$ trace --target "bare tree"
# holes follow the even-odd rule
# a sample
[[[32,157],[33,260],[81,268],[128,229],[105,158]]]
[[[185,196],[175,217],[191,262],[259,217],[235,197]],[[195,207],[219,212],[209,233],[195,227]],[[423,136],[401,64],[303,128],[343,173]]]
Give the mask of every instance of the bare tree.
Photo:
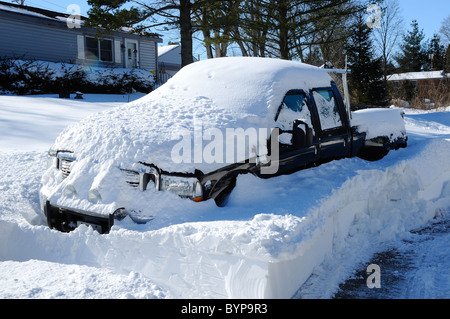
[[[381,61],[384,79],[386,80],[389,72],[389,65],[392,61],[394,50],[403,33],[402,24],[403,26],[403,20],[400,14],[400,8],[398,0],[386,0],[385,6],[382,10],[382,14],[380,27],[376,27],[373,34],[374,34],[375,42],[378,48],[381,57]]]
[[[443,37],[443,40],[450,44],[450,14],[448,17],[443,20],[442,25],[440,31]]]

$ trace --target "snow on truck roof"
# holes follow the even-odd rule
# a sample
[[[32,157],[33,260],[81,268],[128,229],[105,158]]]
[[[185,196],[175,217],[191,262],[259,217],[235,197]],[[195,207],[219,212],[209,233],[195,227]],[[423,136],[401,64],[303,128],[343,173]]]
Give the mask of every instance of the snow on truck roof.
[[[175,77],[170,80],[162,90],[171,91],[179,89],[183,91],[175,93],[182,95],[185,90],[187,95],[205,96],[214,101],[217,106],[231,109],[242,110],[259,113],[265,108],[278,107],[288,89],[307,89],[320,86],[329,86],[331,79],[325,70],[298,62],[266,58],[233,57],[212,59],[191,64],[179,71]]]
[[[200,126],[203,131],[209,128],[221,129],[230,128],[268,128],[273,127],[274,116],[286,93],[292,89],[302,89],[306,91],[314,87],[330,86],[331,79],[325,70],[297,62],[264,58],[230,57],[201,61],[186,66],[165,84],[139,100],[90,117],[68,128],[57,138],[54,149],[74,150],[78,157],[92,156],[99,161],[113,158],[120,161],[122,165],[142,161],[155,164],[161,163],[166,165],[174,144],[187,134]],[[195,165],[178,167],[172,165],[171,169],[193,170]]]

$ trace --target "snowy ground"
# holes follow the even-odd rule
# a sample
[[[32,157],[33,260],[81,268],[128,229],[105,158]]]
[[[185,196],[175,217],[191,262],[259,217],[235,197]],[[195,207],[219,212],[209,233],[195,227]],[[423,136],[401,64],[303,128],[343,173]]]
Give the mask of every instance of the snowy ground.
[[[137,226],[126,220],[114,227],[109,235],[100,235],[84,225],[68,235],[50,230],[37,215],[40,178],[46,166],[46,152],[64,127],[94,112],[101,111],[139,97],[88,95],[85,100],[62,100],[52,96],[21,97],[0,96],[0,230],[0,298],[331,298],[335,296],[354,296],[349,279],[365,275],[365,269],[371,262],[381,266],[382,288],[398,277],[396,295],[382,295],[377,297],[410,298],[450,298],[448,227],[450,196],[450,108],[434,112],[407,111],[406,121],[409,138],[409,148],[391,153],[381,161],[371,163],[358,159],[345,159],[291,175],[263,181],[250,176],[239,178],[228,207],[220,209],[209,203],[197,204],[177,199],[165,218],[146,226]],[[380,257],[391,252],[411,256],[408,269],[414,271],[401,275]],[[412,230],[433,228],[436,224],[445,229],[438,234]],[[355,297],[368,295],[357,293]]]

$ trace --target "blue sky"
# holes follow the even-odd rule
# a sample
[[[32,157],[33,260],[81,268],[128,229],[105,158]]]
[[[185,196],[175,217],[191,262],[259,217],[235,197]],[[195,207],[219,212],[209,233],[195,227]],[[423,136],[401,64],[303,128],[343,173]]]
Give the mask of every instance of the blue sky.
[[[424,30],[427,39],[432,37],[434,33],[438,33],[444,19],[450,15],[450,0],[398,0],[402,13],[405,25],[405,29],[409,31],[412,20],[417,20],[420,28]]]
[[[404,21],[404,29],[409,31],[411,22],[415,18],[418,22],[420,28],[424,30],[427,39],[432,37],[434,33],[438,33],[443,20],[448,16],[450,16],[450,0],[398,0],[401,8]],[[50,10],[62,12],[66,12],[67,8],[70,4],[77,4],[81,7],[81,12],[84,16],[89,8],[86,0],[25,0],[25,4],[31,6],[39,7]],[[12,0],[2,0],[6,2],[12,2]]]

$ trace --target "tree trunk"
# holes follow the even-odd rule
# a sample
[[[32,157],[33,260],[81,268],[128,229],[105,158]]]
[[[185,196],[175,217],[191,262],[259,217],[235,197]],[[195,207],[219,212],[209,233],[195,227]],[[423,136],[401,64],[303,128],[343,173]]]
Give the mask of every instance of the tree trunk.
[[[193,45],[192,32],[191,13],[191,9],[192,5],[190,0],[180,0],[180,24],[181,46],[181,63],[183,67],[193,62]]]
[[[289,43],[288,45],[289,38],[288,15],[288,9],[289,1],[282,0],[277,4],[278,13],[279,39],[278,44],[279,42],[280,58],[288,60],[289,58]]]
[[[204,39],[204,43],[207,55],[207,59],[211,59],[214,58],[212,47],[212,44],[211,46],[212,40],[209,31],[205,30],[202,31]]]

